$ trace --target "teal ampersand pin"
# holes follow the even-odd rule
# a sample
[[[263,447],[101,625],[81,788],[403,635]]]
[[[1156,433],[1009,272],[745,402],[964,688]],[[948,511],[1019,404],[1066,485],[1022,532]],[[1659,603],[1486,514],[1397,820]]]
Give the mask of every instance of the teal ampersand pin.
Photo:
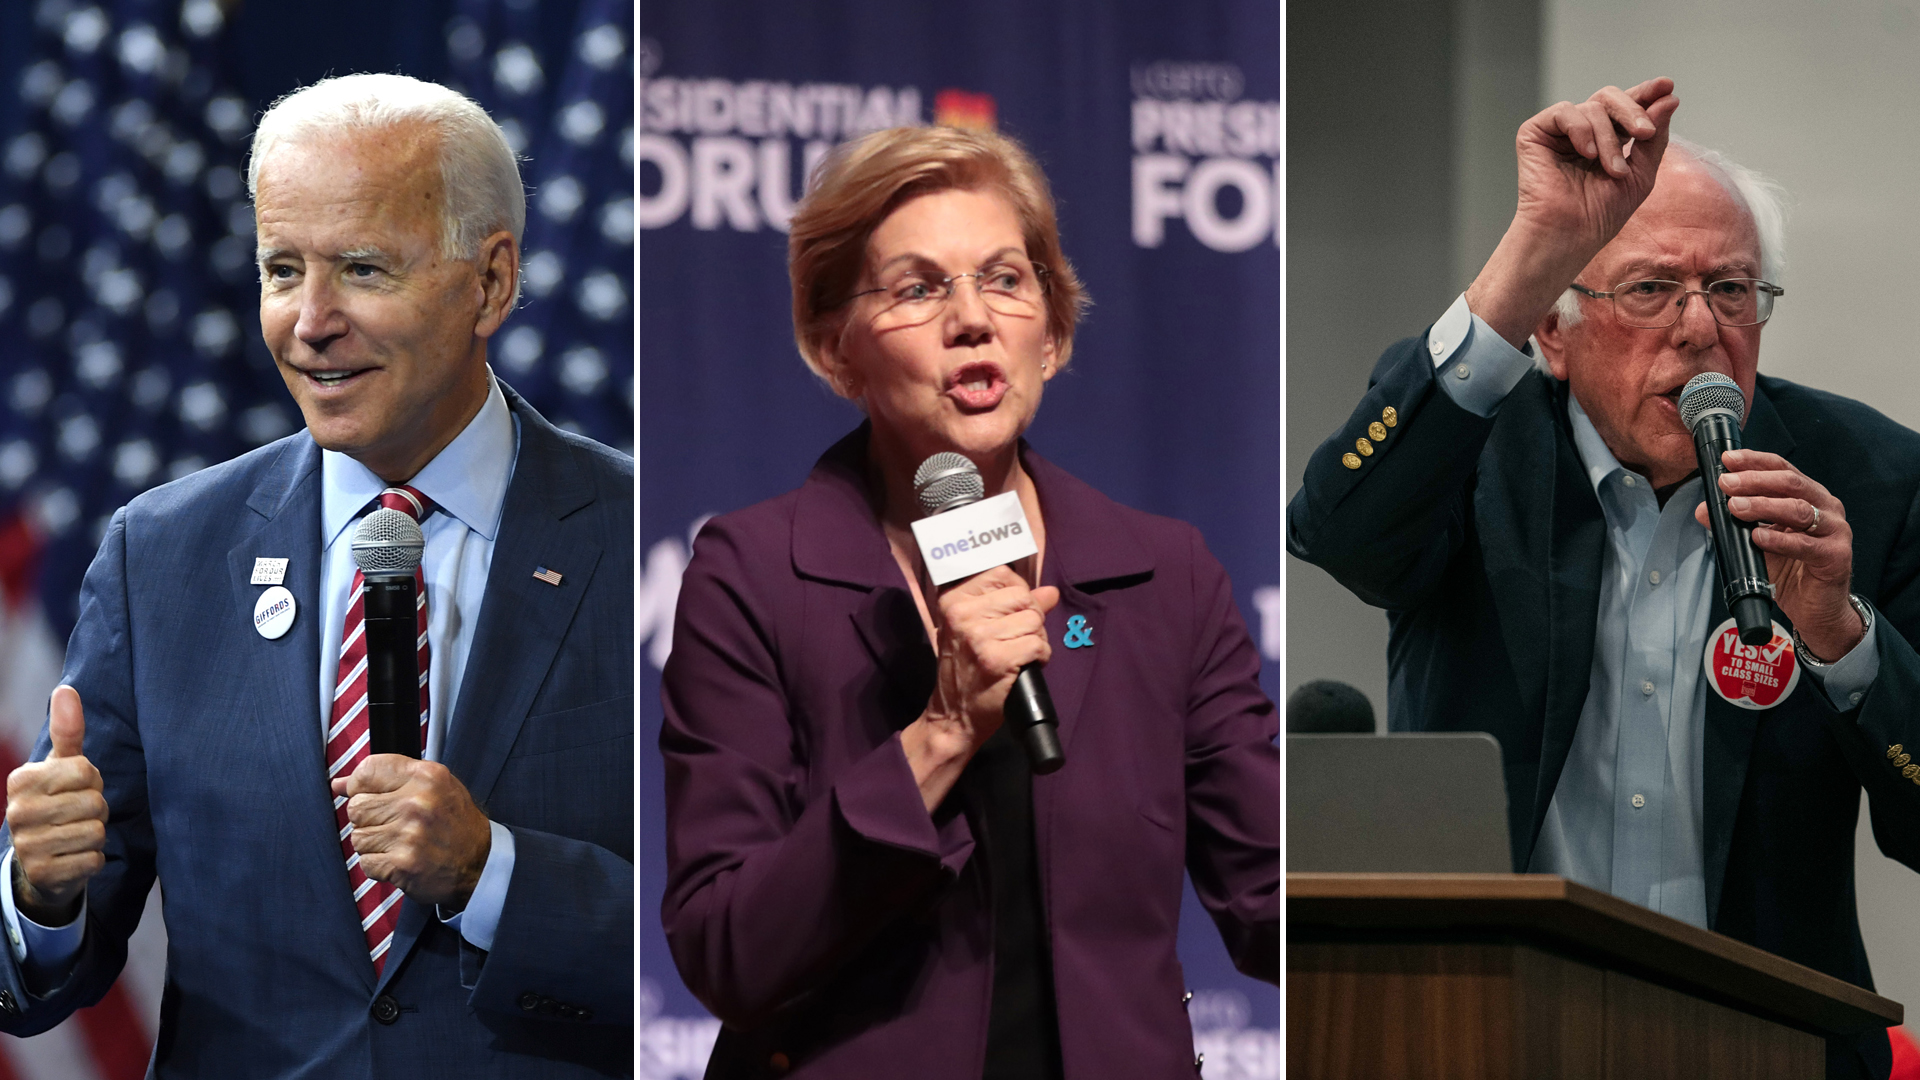
[[[1081,615],[1072,615],[1067,622],[1067,630],[1062,639],[1064,646],[1073,649],[1093,646],[1094,642],[1085,617]]]

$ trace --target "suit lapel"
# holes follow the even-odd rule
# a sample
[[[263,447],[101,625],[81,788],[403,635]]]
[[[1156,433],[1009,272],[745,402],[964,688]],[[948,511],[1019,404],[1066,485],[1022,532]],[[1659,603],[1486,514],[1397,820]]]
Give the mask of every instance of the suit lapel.
[[[260,516],[259,527],[227,552],[234,611],[229,617],[248,628],[240,636],[247,646],[238,669],[258,673],[268,684],[261,700],[272,702],[272,714],[280,719],[269,725],[278,754],[266,765],[283,771],[283,790],[311,792],[327,801],[327,821],[332,818],[331,797],[327,790],[318,701],[320,630],[319,578],[321,571],[318,447],[296,442],[288,446],[247,505]],[[250,583],[256,556],[289,559],[284,585],[295,599],[295,619],[285,636],[270,641],[251,631],[255,603],[267,587]]]
[[[1526,712],[1543,717],[1539,764],[1523,860],[1529,857],[1571,746],[1590,683],[1598,610],[1599,576],[1605,541],[1604,516],[1570,436],[1565,408],[1566,384],[1530,376],[1514,392],[1529,395],[1523,403],[1510,396],[1490,442],[1492,468],[1482,470],[1473,508],[1485,570]]]
[[[486,589],[454,711],[447,729],[441,761],[466,785],[475,800],[484,806],[604,552],[585,532],[585,524],[573,513],[595,501],[587,471],[570,467],[571,450],[552,427],[505,385],[501,386],[520,424],[520,445],[492,555]],[[429,920],[426,906],[407,900],[404,905],[380,986],[392,979]],[[562,573],[559,587],[531,576],[541,566]]]
[[[1048,690],[1059,720],[1059,737],[1063,753],[1070,755],[1074,736],[1079,729],[1083,704],[1092,675],[1102,653],[1098,646],[1106,624],[1102,617],[1104,605],[1098,596],[1081,590],[1059,575],[1059,560],[1050,559],[1043,571],[1043,582],[1060,587],[1061,601],[1047,616],[1047,632],[1053,651],[1045,669]],[[1085,620],[1080,626],[1092,640],[1092,644],[1077,648],[1068,647],[1067,640],[1070,622],[1076,617]]]
[[[303,862],[309,869],[308,889],[318,896],[332,897],[339,914],[328,922],[328,947],[342,955],[343,970],[362,970],[370,993],[374,977],[343,862],[326,768],[318,694],[321,615],[319,580],[322,572],[319,450],[308,438],[290,440],[247,502],[259,526],[227,552],[233,608],[224,616],[240,628],[234,668],[260,680],[262,708],[256,716],[271,749],[259,763],[290,803],[285,818],[301,846],[312,853]],[[256,557],[288,558],[284,585],[295,597],[295,618],[287,634],[271,641],[251,629],[255,603],[267,587],[250,583]]]
[[[1100,647],[1105,632],[1103,592],[1150,580],[1155,566],[1151,554],[1138,541],[1110,499],[1032,451],[1022,442],[1022,458],[1027,471],[1034,481],[1046,522],[1047,547],[1041,581],[1061,588],[1061,602],[1047,615],[1047,630],[1053,653],[1045,669],[1049,692],[1059,718],[1059,738],[1070,762],[1073,739],[1081,727],[1082,709],[1094,670],[1106,650]],[[1077,615],[1085,620],[1079,627],[1091,640],[1087,646],[1068,647],[1069,624]]]
[[[550,426],[514,395],[508,395],[521,424],[521,448],[506,498],[489,570],[487,587],[443,753],[444,763],[466,783],[476,800],[486,800],[603,554],[601,548],[569,517],[596,498],[584,471],[569,468],[570,450]],[[561,573],[563,582],[556,587],[532,576],[540,566]]]
[[[884,680],[881,708],[895,731],[916,719],[925,708],[936,686],[938,661],[926,637],[920,613],[909,592],[903,587],[870,587],[849,613],[857,634]]]
[[[864,423],[821,455],[796,499],[790,556],[795,571],[803,577],[858,588],[863,595],[846,595],[848,617],[883,681],[881,709],[895,731],[922,713],[935,686],[937,663],[918,610],[866,495],[866,446],[870,428]],[[874,732],[877,740],[889,733]]]
[[[1731,846],[1731,840],[1759,718],[1758,711],[1744,709],[1725,701],[1709,684],[1704,686],[1704,727],[1701,756],[1702,858],[1708,926],[1715,923]],[[1707,648],[1711,648],[1714,630],[1731,617],[1717,575],[1712,586]]]
[[[1554,484],[1557,479],[1552,463],[1558,456],[1557,433],[1551,410],[1556,407],[1547,381],[1529,376],[1516,387],[1489,438],[1488,466],[1481,469],[1473,501],[1474,528],[1478,531],[1484,572],[1499,612],[1502,632],[1518,685],[1522,707],[1529,716],[1545,714],[1552,629],[1549,584],[1552,574]],[[1547,468],[1541,462],[1541,447],[1549,447]]]
[[[1709,926],[1717,921],[1718,905],[1723,894],[1725,874],[1746,777],[1762,712],[1731,705],[1710,687],[1706,687],[1702,761],[1702,857]],[[1773,452],[1791,460],[1796,443],[1761,388],[1756,385],[1751,415],[1742,432],[1742,444],[1748,448]],[[1712,589],[1712,613],[1708,626],[1709,635],[1730,617],[1716,568]],[[1820,693],[1803,681],[1796,694]],[[1776,607],[1774,617],[1785,620]]]

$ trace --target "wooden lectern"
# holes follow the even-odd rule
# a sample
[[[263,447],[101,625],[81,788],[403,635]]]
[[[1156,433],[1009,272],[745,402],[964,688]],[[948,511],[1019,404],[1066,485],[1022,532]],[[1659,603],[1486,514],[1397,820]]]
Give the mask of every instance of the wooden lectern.
[[[1288,873],[1287,1077],[1309,1078],[1631,1078],[1686,1077],[1821,1078],[1825,1069],[1824,1039],[1901,1023],[1901,1004],[1742,943],[1552,875]]]

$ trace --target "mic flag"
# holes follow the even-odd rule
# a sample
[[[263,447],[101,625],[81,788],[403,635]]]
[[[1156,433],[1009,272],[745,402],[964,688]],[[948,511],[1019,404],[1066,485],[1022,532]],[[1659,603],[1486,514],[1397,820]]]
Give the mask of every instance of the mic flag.
[[[911,523],[924,563],[935,585],[943,585],[1038,553],[1017,494],[1011,492],[960,506]]]

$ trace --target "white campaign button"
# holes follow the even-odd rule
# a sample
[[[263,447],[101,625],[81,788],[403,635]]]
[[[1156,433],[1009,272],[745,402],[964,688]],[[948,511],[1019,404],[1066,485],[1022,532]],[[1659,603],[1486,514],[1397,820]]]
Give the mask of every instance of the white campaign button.
[[[290,591],[283,586],[276,585],[264,591],[257,600],[253,617],[255,627],[262,637],[270,640],[280,638],[289,630],[295,619],[296,607],[294,598]]]

